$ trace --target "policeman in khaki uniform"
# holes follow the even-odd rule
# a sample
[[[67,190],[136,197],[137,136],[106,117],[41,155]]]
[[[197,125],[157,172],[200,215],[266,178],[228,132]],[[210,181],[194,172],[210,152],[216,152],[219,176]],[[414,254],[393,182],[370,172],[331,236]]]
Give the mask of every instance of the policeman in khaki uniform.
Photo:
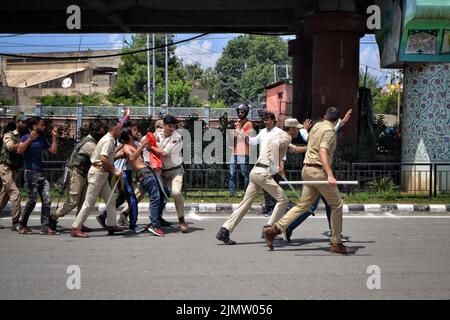
[[[55,220],[66,215],[74,209],[77,208],[77,212],[79,212],[85,200],[88,185],[87,176],[91,166],[91,162],[90,158],[99,140],[105,135],[106,131],[102,122],[96,121],[89,125],[89,134],[80,141],[75,147],[70,157],[68,162],[70,181],[68,193],[65,203],[55,213],[51,215],[51,219]],[[81,231],[89,231],[89,229],[83,226]]]
[[[286,154],[293,137],[296,137],[301,126],[296,118],[289,118],[285,120],[283,131],[275,135],[266,143],[261,152],[256,164],[250,173],[250,182],[247,188],[243,200],[232,214],[223,225],[216,236],[217,239],[231,245],[237,243],[230,239],[229,235],[234,229],[248,211],[258,194],[264,189],[277,201],[267,225],[271,226],[283,216],[288,205],[289,200],[283,190],[276,182],[272,176],[279,172],[281,163]]]
[[[23,114],[18,114],[15,118],[16,129],[5,133],[3,140],[3,145],[0,154],[0,176],[3,186],[0,193],[0,212],[4,208],[9,199],[11,202],[12,224],[11,231],[18,231],[19,221],[21,214],[20,191],[16,184],[16,180],[19,168],[22,166],[23,157],[17,153],[17,148],[18,148],[21,136],[27,133],[27,127],[25,122],[28,118]]]
[[[342,243],[341,235],[342,229],[342,214],[343,202],[336,184],[336,180],[331,167],[332,158],[335,150],[337,141],[335,129],[335,125],[339,119],[339,112],[337,108],[331,107],[326,110],[325,121],[316,124],[310,132],[302,173],[302,177],[304,181],[328,181],[328,184],[316,185],[304,185],[303,188],[300,203],[287,212],[285,216],[281,219],[273,226],[265,229],[266,240],[267,244],[272,251],[273,247],[273,240],[277,234],[284,232],[293,221],[299,216],[310,208],[319,195],[323,195],[332,211],[331,216],[331,227],[332,231],[330,252],[336,253],[347,254],[355,252],[353,248],[345,247]]]
[[[164,185],[168,187],[174,199],[176,210],[177,210],[181,233],[188,233],[188,228],[184,216],[184,198],[182,194],[182,187],[184,171],[182,164],[182,144],[183,144],[181,135],[176,131],[177,121],[173,116],[168,115],[163,118],[163,130],[161,130],[156,132],[156,140],[158,144],[158,148],[163,151],[160,155],[162,162],[162,176]]]
[[[88,182],[88,186],[86,194],[86,198],[80,211],[72,225],[71,236],[76,237],[88,238],[87,234],[81,231],[81,228],[87,219],[90,213],[95,210],[96,201],[99,196],[107,203],[112,191],[108,179],[109,173],[113,173],[116,177],[120,177],[122,173],[120,170],[116,170],[113,164],[114,162],[116,139],[121,135],[121,125],[114,120],[110,120],[106,123],[109,130],[107,134],[100,139],[94,150],[90,159],[92,164],[89,170],[87,178]],[[112,234],[115,232],[125,231],[126,227],[120,227],[116,225],[115,197],[113,194],[108,204],[106,204],[108,233]]]

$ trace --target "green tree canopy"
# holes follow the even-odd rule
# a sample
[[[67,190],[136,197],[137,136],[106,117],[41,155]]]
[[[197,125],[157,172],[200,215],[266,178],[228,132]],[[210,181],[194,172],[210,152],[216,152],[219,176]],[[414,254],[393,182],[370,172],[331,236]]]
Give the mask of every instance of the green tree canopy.
[[[266,86],[272,83],[274,79],[273,70],[273,64],[282,65],[289,64],[290,60],[288,56],[288,44],[281,37],[275,36],[245,35],[240,35],[237,38],[230,40],[225,48],[221,57],[218,61],[215,69],[216,75],[220,80],[217,86],[217,82],[211,83],[208,89],[215,96],[222,99],[225,103],[230,104],[239,101],[244,101],[241,95],[250,100],[256,99],[258,94],[263,93]]]
[[[143,89],[147,82],[147,53],[143,52],[137,54],[127,55],[122,57],[122,62],[119,66],[117,73],[117,80],[110,89],[108,97],[112,103],[123,103],[126,105],[147,105],[147,92]],[[168,52],[169,58],[168,62],[169,78],[169,105],[171,101],[180,101],[179,96],[175,97],[171,96],[174,92],[179,92],[179,81],[183,81],[185,76],[185,72],[181,63],[174,55],[175,50],[175,46],[169,46]],[[165,48],[155,50],[156,70],[156,104],[159,105],[163,104],[165,99],[164,91],[165,81],[164,73],[165,55]],[[131,42],[128,47],[122,50],[125,52],[146,48],[146,35],[140,34],[138,35],[133,35]],[[160,46],[165,44],[165,38],[163,34],[155,36],[155,46]],[[173,43],[174,35],[168,35],[168,42]],[[150,71],[153,75],[153,71],[150,65]]]

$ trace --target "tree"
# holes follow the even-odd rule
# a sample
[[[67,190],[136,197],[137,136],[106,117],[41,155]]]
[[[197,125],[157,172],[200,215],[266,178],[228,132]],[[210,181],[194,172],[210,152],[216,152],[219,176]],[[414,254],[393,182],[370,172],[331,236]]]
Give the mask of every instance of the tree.
[[[52,93],[54,94],[37,97],[33,97],[44,106],[67,106],[71,107],[76,106],[76,104],[80,102],[88,106],[95,106],[102,105],[106,104],[106,98],[104,94],[97,92],[95,92],[89,95],[85,95],[78,92],[74,95],[67,96],[57,92]]]
[[[196,63],[188,64],[184,65],[185,77],[183,78],[193,84],[196,82],[198,82],[202,79],[204,71],[203,70],[198,62],[194,62]]]
[[[147,84],[147,55],[145,51],[141,53],[122,56],[122,62],[118,68],[116,81],[110,89],[108,96],[109,100],[114,103],[123,103],[126,105],[147,105],[148,96],[143,87]],[[169,88],[169,100],[178,101],[177,98],[170,97],[171,93],[177,92],[177,88],[171,88],[171,86],[177,86],[179,80],[183,80],[185,76],[185,72],[180,62],[175,56],[175,46],[169,46],[168,51]],[[161,93],[161,86],[164,93],[165,79],[164,71],[165,57],[165,48],[155,50],[156,70],[156,104],[159,105],[163,104],[165,100],[165,95]],[[138,35],[133,35],[131,43],[128,47],[122,50],[126,52],[142,49],[146,47],[146,36],[142,34]],[[165,44],[165,39],[164,35],[155,35],[155,46],[160,46]],[[172,44],[174,35],[168,35],[168,42]],[[153,74],[152,68],[150,67],[151,74]]]
[[[257,98],[257,95],[264,92],[265,87],[273,82],[273,65],[284,65],[289,63],[288,50],[287,42],[280,37],[276,36],[240,35],[237,38],[230,40],[225,48],[221,57],[218,61],[215,69],[217,76],[221,81],[220,91],[215,84],[213,87],[217,92],[219,98],[229,105],[235,102],[242,101],[246,101],[241,96],[251,100]]]

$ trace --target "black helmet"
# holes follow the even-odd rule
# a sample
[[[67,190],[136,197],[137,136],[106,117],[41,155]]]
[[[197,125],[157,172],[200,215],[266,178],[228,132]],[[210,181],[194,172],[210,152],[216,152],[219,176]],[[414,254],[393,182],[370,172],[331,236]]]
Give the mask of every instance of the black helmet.
[[[243,104],[240,104],[236,107],[237,113],[240,109],[241,110],[245,111],[245,116],[247,116],[249,112],[249,106],[245,104],[241,103]]]

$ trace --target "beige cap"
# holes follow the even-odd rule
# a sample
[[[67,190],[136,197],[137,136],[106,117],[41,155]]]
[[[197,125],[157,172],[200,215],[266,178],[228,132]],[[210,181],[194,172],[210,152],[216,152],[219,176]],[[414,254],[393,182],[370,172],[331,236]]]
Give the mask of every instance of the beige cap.
[[[303,125],[300,124],[297,119],[293,118],[286,118],[284,122],[284,126],[289,128],[290,127],[299,128],[299,129],[303,128]]]
[[[163,128],[163,121],[164,120],[160,119],[156,121],[155,124],[155,128]]]

